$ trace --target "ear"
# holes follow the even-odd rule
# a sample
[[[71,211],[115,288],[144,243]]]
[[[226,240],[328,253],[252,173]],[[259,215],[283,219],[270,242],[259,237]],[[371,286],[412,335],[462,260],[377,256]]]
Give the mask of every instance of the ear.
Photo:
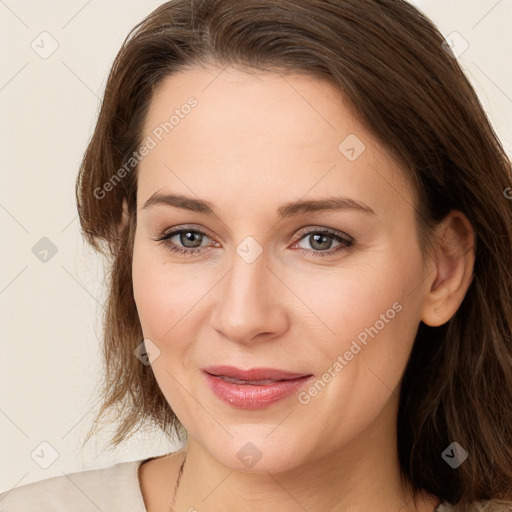
[[[435,327],[446,323],[456,312],[463,300],[472,280],[475,256],[475,235],[471,223],[461,211],[453,210],[443,220],[436,230],[435,237],[435,249],[431,257],[435,265],[435,269],[428,283],[427,294],[423,304],[421,320],[426,324]]]
[[[129,219],[128,206],[127,199],[123,197],[122,208],[122,215],[120,220],[117,226],[117,232],[119,236],[123,231],[127,224]]]

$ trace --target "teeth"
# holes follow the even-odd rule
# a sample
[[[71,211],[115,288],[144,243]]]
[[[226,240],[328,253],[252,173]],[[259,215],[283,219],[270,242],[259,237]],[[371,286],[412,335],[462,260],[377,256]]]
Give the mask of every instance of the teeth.
[[[224,376],[218,376],[218,377],[227,382],[238,384],[260,385],[273,384],[277,382],[279,381],[269,379],[256,381],[242,380],[230,377]]]

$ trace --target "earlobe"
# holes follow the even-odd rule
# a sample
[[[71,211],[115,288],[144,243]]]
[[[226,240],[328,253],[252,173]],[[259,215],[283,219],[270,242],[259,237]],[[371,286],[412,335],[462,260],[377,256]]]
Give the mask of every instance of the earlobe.
[[[475,255],[475,234],[470,222],[462,212],[453,209],[441,223],[436,232],[436,247],[432,257],[435,267],[424,302],[421,319],[425,324],[436,327],[446,323],[456,312],[463,300],[472,281]]]

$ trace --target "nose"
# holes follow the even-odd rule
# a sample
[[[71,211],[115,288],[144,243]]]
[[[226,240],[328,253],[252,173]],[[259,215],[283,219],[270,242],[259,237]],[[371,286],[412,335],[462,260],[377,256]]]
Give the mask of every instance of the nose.
[[[237,343],[250,344],[256,341],[273,340],[283,335],[289,327],[289,317],[284,305],[286,301],[285,287],[272,269],[264,251],[256,260],[249,263],[236,252],[233,257],[231,268],[226,275],[217,286],[216,303],[211,316],[211,324],[214,329],[226,338]]]

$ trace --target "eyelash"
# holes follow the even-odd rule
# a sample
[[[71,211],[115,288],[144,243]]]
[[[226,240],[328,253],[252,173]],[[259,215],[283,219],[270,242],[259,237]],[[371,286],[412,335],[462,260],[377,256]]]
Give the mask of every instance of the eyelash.
[[[328,235],[341,243],[336,248],[323,251],[300,248],[296,249],[302,254],[311,255],[315,257],[323,257],[332,255],[344,249],[350,249],[355,241],[350,237],[334,230],[327,228],[321,228],[323,229],[309,230],[306,229],[299,231],[297,240],[292,244],[295,245],[306,237],[313,234]],[[181,254],[190,255],[194,255],[204,251],[205,247],[195,248],[183,248],[169,241],[174,236],[178,234],[190,232],[206,236],[211,239],[207,234],[200,230],[184,227],[164,232],[154,240],[162,243],[169,251]]]

